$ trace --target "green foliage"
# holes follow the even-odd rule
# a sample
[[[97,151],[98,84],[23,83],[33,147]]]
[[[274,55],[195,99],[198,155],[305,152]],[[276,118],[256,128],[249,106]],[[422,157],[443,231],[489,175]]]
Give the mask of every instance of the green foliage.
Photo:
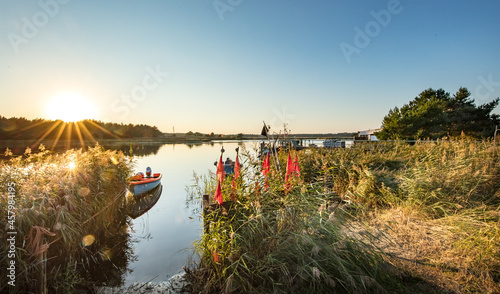
[[[19,118],[8,118],[0,116],[0,139],[5,140],[31,140],[40,138],[42,135],[46,139],[54,140],[57,139],[78,141],[81,137],[89,140],[96,139],[131,138],[155,138],[161,136],[162,132],[156,127],[142,124],[138,125],[128,124],[106,123],[95,120],[85,120],[74,123],[66,123],[60,120],[55,121],[42,119],[29,120],[23,117]]]
[[[412,218],[422,219],[421,225],[410,231],[407,224],[401,226],[400,238],[396,242],[408,242],[407,246],[423,251],[428,250],[428,255],[419,257],[424,261],[432,260],[432,268],[455,269],[453,275],[442,269],[439,275],[450,276],[451,283],[456,285],[455,279],[460,278],[459,288],[466,292],[482,292],[495,293],[500,290],[498,283],[500,276],[500,183],[500,150],[487,140],[482,142],[461,139],[452,141],[417,142],[413,145],[401,142],[384,142],[356,144],[352,149],[337,149],[329,152],[322,150],[303,154],[301,162],[311,167],[302,169],[304,177],[318,183],[351,201],[360,213],[367,214],[382,210],[393,211],[412,211]],[[423,235],[427,238],[432,237],[437,247],[426,248],[418,242],[426,243],[418,233],[429,229],[427,227],[437,228],[444,233],[433,236]],[[400,225],[392,222],[390,232],[394,232]],[[388,224],[382,223],[382,228]]]
[[[286,153],[279,156],[279,170],[272,159],[268,190],[263,188],[264,180],[255,174],[262,164],[252,161],[248,162],[243,182],[238,184],[237,201],[228,209],[219,208],[204,217],[209,223],[209,231],[196,243],[200,259],[198,267],[189,270],[193,291],[203,293],[354,293],[375,292],[408,293],[418,291],[498,292],[500,275],[500,212],[500,151],[489,141],[479,142],[461,139],[446,141],[406,143],[400,141],[360,143],[349,149],[313,149],[299,152],[301,176],[288,193],[284,191],[283,181]],[[197,189],[200,194],[213,193],[215,188],[214,179],[206,177]],[[230,178],[224,182],[222,190],[228,202],[231,189]],[[402,259],[394,259],[377,248],[401,253]],[[404,257],[415,252],[426,252],[406,263]],[[454,287],[441,289],[434,286],[442,281]],[[391,216],[389,223],[378,219],[377,215]],[[399,271],[388,265],[389,261],[398,263]],[[400,220],[393,212],[403,215]],[[411,216],[405,217],[405,212],[411,212]],[[370,226],[363,226],[363,222],[369,222]]]
[[[491,141],[476,142],[463,140],[439,141],[433,143],[417,141],[414,145],[401,142],[385,142],[356,144],[352,149],[337,149],[330,151],[322,150],[306,153],[302,157],[302,162],[310,168],[303,168],[303,178],[321,183],[339,195],[346,197],[365,207],[387,207],[403,203],[413,205],[435,217],[451,214],[459,207],[470,208],[483,204],[492,205],[500,201],[494,194],[500,185],[496,183],[500,177],[498,162],[500,158],[497,149],[493,147]]]
[[[435,139],[446,137],[457,137],[463,134],[470,137],[477,138],[483,138],[492,136],[496,125],[499,123],[498,115],[491,113],[499,102],[498,98],[488,103],[479,106],[475,106],[474,99],[470,98],[471,93],[465,88],[460,88],[453,97],[442,89],[435,90],[430,88],[421,93],[418,97],[406,104],[400,108],[396,107],[390,110],[388,114],[384,117],[382,125],[383,130],[377,133],[378,139],[424,139],[428,138]]]
[[[384,279],[379,270],[382,259],[374,248],[369,245],[369,240],[354,233],[344,222],[345,212],[341,209],[336,209],[330,199],[323,194],[324,190],[320,184],[303,184],[301,179],[295,178],[291,182],[295,185],[285,193],[283,179],[287,154],[283,153],[279,155],[280,167],[272,162],[268,180],[269,188],[264,188],[265,179],[255,176],[254,167],[258,170],[260,163],[252,160],[245,161],[244,179],[250,179],[239,183],[235,193],[237,200],[227,211],[220,207],[206,214],[205,220],[208,224],[208,230],[196,244],[197,251],[201,257],[199,266],[189,270],[192,292],[211,293],[358,293],[380,290]],[[214,179],[194,177],[199,184],[193,188],[200,193],[212,193],[215,188]],[[225,201],[229,201],[231,177],[224,181],[222,189],[225,196]],[[301,160],[300,165],[304,168],[308,167]]]

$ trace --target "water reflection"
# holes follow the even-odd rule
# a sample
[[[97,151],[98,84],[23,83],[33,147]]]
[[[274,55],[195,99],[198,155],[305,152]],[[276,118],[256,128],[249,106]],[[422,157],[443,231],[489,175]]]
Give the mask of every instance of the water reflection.
[[[99,231],[84,232],[78,244],[82,251],[82,268],[77,270],[90,285],[109,286],[129,285],[135,282],[162,281],[181,271],[189,260],[193,242],[199,238],[203,230],[203,224],[200,218],[201,200],[193,194],[188,194],[185,188],[193,183],[193,173],[205,175],[216,170],[212,162],[220,156],[220,150],[223,144],[226,151],[225,156],[235,158],[235,148],[244,144],[233,142],[214,142],[203,144],[179,144],[124,142],[116,142],[112,144],[101,144],[104,148],[120,150],[128,154],[132,150],[136,163],[134,172],[143,171],[148,167],[163,175],[161,190],[143,199],[132,202],[133,208],[125,205],[116,218]],[[0,147],[0,152],[4,153],[6,146],[13,150],[13,144],[7,143]],[[23,154],[26,146],[21,143],[16,153]],[[91,191],[80,191],[80,195],[87,195]],[[92,233],[92,237],[83,238]]]
[[[124,154],[142,157],[143,156],[153,155],[157,154],[159,149],[167,143],[136,143],[116,142],[118,143],[106,144],[101,145],[106,149],[121,150]]]
[[[98,230],[92,235],[88,235],[82,238],[82,250],[83,256],[79,271],[86,284],[88,283],[88,288],[95,286],[120,286],[125,284],[124,278],[129,271],[129,265],[137,260],[137,256],[133,252],[133,241],[129,231],[130,221],[125,213],[119,213],[114,221],[109,223],[105,230]]]
[[[177,143],[153,142],[140,142],[115,140],[117,141],[107,141],[98,144],[105,149],[122,151],[126,155],[137,157],[143,157],[157,154],[161,147],[165,145],[170,145],[174,151],[177,145],[186,146],[190,149],[201,147],[205,144],[209,144],[213,146],[215,142],[205,143],[199,142]],[[45,147],[50,146],[50,142],[44,142],[49,144],[42,144],[32,145],[29,141],[4,140],[0,140],[0,160],[9,158],[4,156],[6,149],[9,148],[13,155],[23,155],[27,147],[31,148],[32,152],[35,153],[39,151],[40,145],[44,145]],[[80,149],[81,147],[80,142],[66,142],[62,141],[50,149],[55,153],[61,153],[70,149]],[[86,147],[93,147],[96,145],[89,142]]]
[[[130,193],[129,200],[130,198],[134,199],[130,201],[130,205],[128,205],[128,214],[133,220],[143,215],[147,212],[156,204],[160,197],[164,186],[160,184],[160,185],[147,192],[138,195],[132,196]]]
[[[201,201],[198,195],[187,192],[187,187],[192,185],[194,180],[193,173],[200,175],[206,175],[211,171],[215,171],[213,164],[214,159],[219,158],[222,145],[217,142],[210,144],[178,144],[174,146],[165,145],[160,148],[157,154],[137,158],[136,171],[142,171],[149,166],[155,171],[163,175],[162,181],[163,189],[162,195],[154,206],[146,213],[136,219],[131,220],[134,231],[131,236],[139,242],[134,243],[134,251],[139,258],[128,266],[133,272],[126,273],[125,284],[130,284],[134,282],[163,281],[181,271],[189,260],[194,241],[199,239],[203,230],[203,223],[200,217]],[[227,151],[227,156],[235,157],[235,148],[240,144],[234,142],[225,142],[224,147]]]

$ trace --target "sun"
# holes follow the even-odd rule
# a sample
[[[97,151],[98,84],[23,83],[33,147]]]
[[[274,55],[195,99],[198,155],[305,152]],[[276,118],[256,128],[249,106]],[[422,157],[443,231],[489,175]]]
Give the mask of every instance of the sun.
[[[96,113],[96,109],[92,102],[84,96],[80,94],[67,93],[65,94],[61,94],[52,98],[46,105],[46,114],[49,119],[57,120],[61,120],[65,122],[75,122],[80,121],[86,119],[91,119],[95,118]]]

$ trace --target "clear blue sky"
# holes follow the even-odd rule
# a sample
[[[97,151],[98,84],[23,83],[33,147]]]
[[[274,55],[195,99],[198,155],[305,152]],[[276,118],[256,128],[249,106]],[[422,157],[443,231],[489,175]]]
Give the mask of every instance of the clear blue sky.
[[[93,118],[107,121],[156,125],[163,131],[188,132],[259,133],[263,120],[272,124],[275,131],[285,119],[293,133],[355,131],[378,127],[390,108],[403,105],[428,88],[442,88],[454,94],[460,86],[468,87],[479,105],[500,96],[500,1],[413,1],[409,0],[369,1],[228,0],[206,1],[159,0],[153,1],[12,0],[3,2],[0,11],[0,116],[49,117],[46,107],[53,97],[86,97],[94,109]]]

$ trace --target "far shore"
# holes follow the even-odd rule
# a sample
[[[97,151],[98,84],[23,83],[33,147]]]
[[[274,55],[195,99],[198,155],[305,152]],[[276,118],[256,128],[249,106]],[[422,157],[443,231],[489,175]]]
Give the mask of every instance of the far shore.
[[[200,143],[222,141],[264,140],[267,140],[267,137],[261,135],[253,134],[223,135],[207,135],[203,134],[197,135],[175,134],[176,135],[167,134],[157,137],[114,138],[110,139],[96,138],[96,140],[91,140],[85,139],[81,141],[77,139],[67,140],[60,140],[57,142],[57,146],[64,146],[77,147],[81,146],[83,141],[84,146],[93,146],[97,143],[102,144],[100,145],[123,143],[170,143],[174,144],[193,143]],[[51,147],[54,143],[54,141],[50,139],[45,139],[38,142],[38,139],[26,140],[28,139],[4,139],[0,138],[0,147],[4,148],[10,145],[15,146],[23,145],[28,147],[33,146],[38,147],[41,143],[46,147]],[[298,134],[296,135],[291,135],[290,138],[307,139],[314,139],[345,138],[345,136],[341,137],[336,134]],[[276,139],[278,136],[274,134],[273,138]]]

